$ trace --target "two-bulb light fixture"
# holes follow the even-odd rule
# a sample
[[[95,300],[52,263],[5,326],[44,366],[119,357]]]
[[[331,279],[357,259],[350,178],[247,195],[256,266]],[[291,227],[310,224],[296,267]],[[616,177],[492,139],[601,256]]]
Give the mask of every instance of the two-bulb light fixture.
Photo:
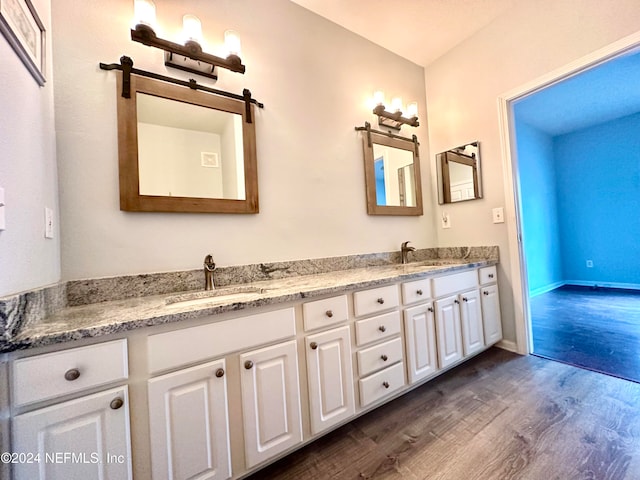
[[[156,14],[155,5],[152,0],[134,0],[134,27],[131,31],[131,40],[165,50],[165,65],[214,79],[218,79],[214,68],[219,67],[244,74],[245,68],[241,61],[240,54],[240,39],[236,32],[229,30],[224,33],[224,43],[227,56],[225,58],[209,54],[202,51],[201,43],[203,38],[201,21],[194,15],[188,14],[183,16],[183,45],[159,38],[155,34]]]
[[[378,122],[379,126],[399,131],[403,125],[408,125],[414,127],[419,127],[418,116],[418,107],[417,102],[410,103],[405,107],[400,97],[396,97],[392,98],[390,106],[390,111],[386,110],[384,92],[380,91],[375,91],[373,97],[373,102],[374,106],[373,113],[378,116]]]

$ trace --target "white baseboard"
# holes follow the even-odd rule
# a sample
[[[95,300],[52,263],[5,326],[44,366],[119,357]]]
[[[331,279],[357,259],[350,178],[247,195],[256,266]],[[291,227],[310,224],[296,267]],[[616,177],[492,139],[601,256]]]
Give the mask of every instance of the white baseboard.
[[[561,282],[556,282],[536,289],[529,292],[529,298],[535,297],[535,296],[543,294],[556,289],[568,283],[564,281],[559,281]]]
[[[607,282],[591,281],[567,280],[563,283],[566,285],[570,285],[590,287],[594,287],[594,286],[606,288],[613,288],[635,290],[640,290],[640,284],[630,283]]]
[[[495,344],[496,347],[501,348],[514,353],[518,353],[517,345],[516,342],[504,339],[499,342]]]

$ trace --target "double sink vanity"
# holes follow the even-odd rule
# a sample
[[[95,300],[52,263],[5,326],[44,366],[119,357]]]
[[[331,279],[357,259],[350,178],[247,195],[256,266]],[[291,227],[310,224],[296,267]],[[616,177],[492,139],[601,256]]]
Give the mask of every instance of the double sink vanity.
[[[252,282],[230,284],[221,268],[222,286],[210,291],[176,291],[129,298],[123,293],[96,303],[65,305],[37,320],[17,317],[30,309],[18,300],[0,299],[0,313],[14,321],[14,329],[0,342],[2,366],[10,395],[4,409],[10,428],[13,478],[206,479],[241,478],[364,413],[403,394],[497,343],[502,337],[497,278],[497,247],[416,250],[413,263],[398,264],[397,253],[344,258],[328,267],[321,261],[250,266]],[[97,295],[96,283],[85,287]],[[137,280],[148,285],[149,277]]]

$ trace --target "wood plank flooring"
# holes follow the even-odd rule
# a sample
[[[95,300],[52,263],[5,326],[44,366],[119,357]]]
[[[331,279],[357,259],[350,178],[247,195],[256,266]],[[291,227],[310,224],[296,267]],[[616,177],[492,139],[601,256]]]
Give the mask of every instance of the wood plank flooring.
[[[593,289],[585,287],[564,286],[550,292],[534,297],[530,300],[533,337],[535,354],[638,382],[640,382],[640,292],[615,289]]]
[[[489,480],[633,480],[640,479],[640,384],[630,382],[534,356],[520,356],[494,348],[398,399],[361,417],[253,475],[250,479],[314,480],[318,479]]]

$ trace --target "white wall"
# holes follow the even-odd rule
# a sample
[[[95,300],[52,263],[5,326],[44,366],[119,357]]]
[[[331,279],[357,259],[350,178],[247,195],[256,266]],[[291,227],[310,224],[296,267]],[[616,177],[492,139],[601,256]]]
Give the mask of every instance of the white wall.
[[[182,14],[194,13],[201,19],[206,43],[203,50],[216,54],[225,29],[234,29],[241,34],[243,63],[248,67],[245,76],[222,70],[214,87],[240,93],[245,86],[265,107],[256,118],[260,208],[258,215],[128,213],[119,211],[118,190],[115,73],[98,70],[98,62],[117,62],[123,53],[132,57],[136,67],[187,79],[190,75],[163,67],[163,52],[131,41],[129,35],[134,0],[95,1],[55,0],[53,7],[55,34],[56,107],[63,236],[62,257],[63,279],[73,279],[198,268],[206,254],[211,252],[219,266],[392,250],[398,250],[402,241],[411,240],[416,247],[434,247],[437,239],[431,225],[431,207],[422,218],[367,216],[361,139],[354,127],[374,119],[366,100],[377,87],[417,102],[426,111],[423,69],[288,1],[222,0],[156,1],[158,22],[163,28],[162,36],[173,39],[180,31]],[[419,135],[423,157],[429,158],[426,118],[421,127],[404,133]],[[422,188],[429,197],[431,184],[427,168]],[[72,10],[74,22],[68,22]]]
[[[48,0],[34,0],[33,3],[47,31],[47,66],[45,74],[47,81],[44,87],[39,86],[21,62],[3,35],[0,34],[0,184],[5,190],[6,230],[0,232],[0,296],[37,288],[57,282],[60,277],[60,235],[57,225],[54,239],[44,239],[44,206],[54,209],[54,221],[59,222],[54,126],[53,87],[51,61],[51,36],[50,8]]]
[[[637,0],[568,0],[560,2],[553,0],[538,0],[534,2],[521,2],[510,11],[430,65],[425,72],[427,89],[430,149],[434,154],[474,140],[481,141],[482,169],[484,199],[476,201],[438,207],[438,212],[447,211],[451,217],[452,229],[446,230],[438,229],[438,244],[442,246],[498,244],[501,253],[500,287],[505,338],[515,341],[513,300],[511,293],[510,265],[506,224],[491,224],[491,208],[505,205],[502,161],[498,120],[497,97],[608,44],[637,31],[640,24],[640,11]],[[432,159],[432,170],[436,162]]]

